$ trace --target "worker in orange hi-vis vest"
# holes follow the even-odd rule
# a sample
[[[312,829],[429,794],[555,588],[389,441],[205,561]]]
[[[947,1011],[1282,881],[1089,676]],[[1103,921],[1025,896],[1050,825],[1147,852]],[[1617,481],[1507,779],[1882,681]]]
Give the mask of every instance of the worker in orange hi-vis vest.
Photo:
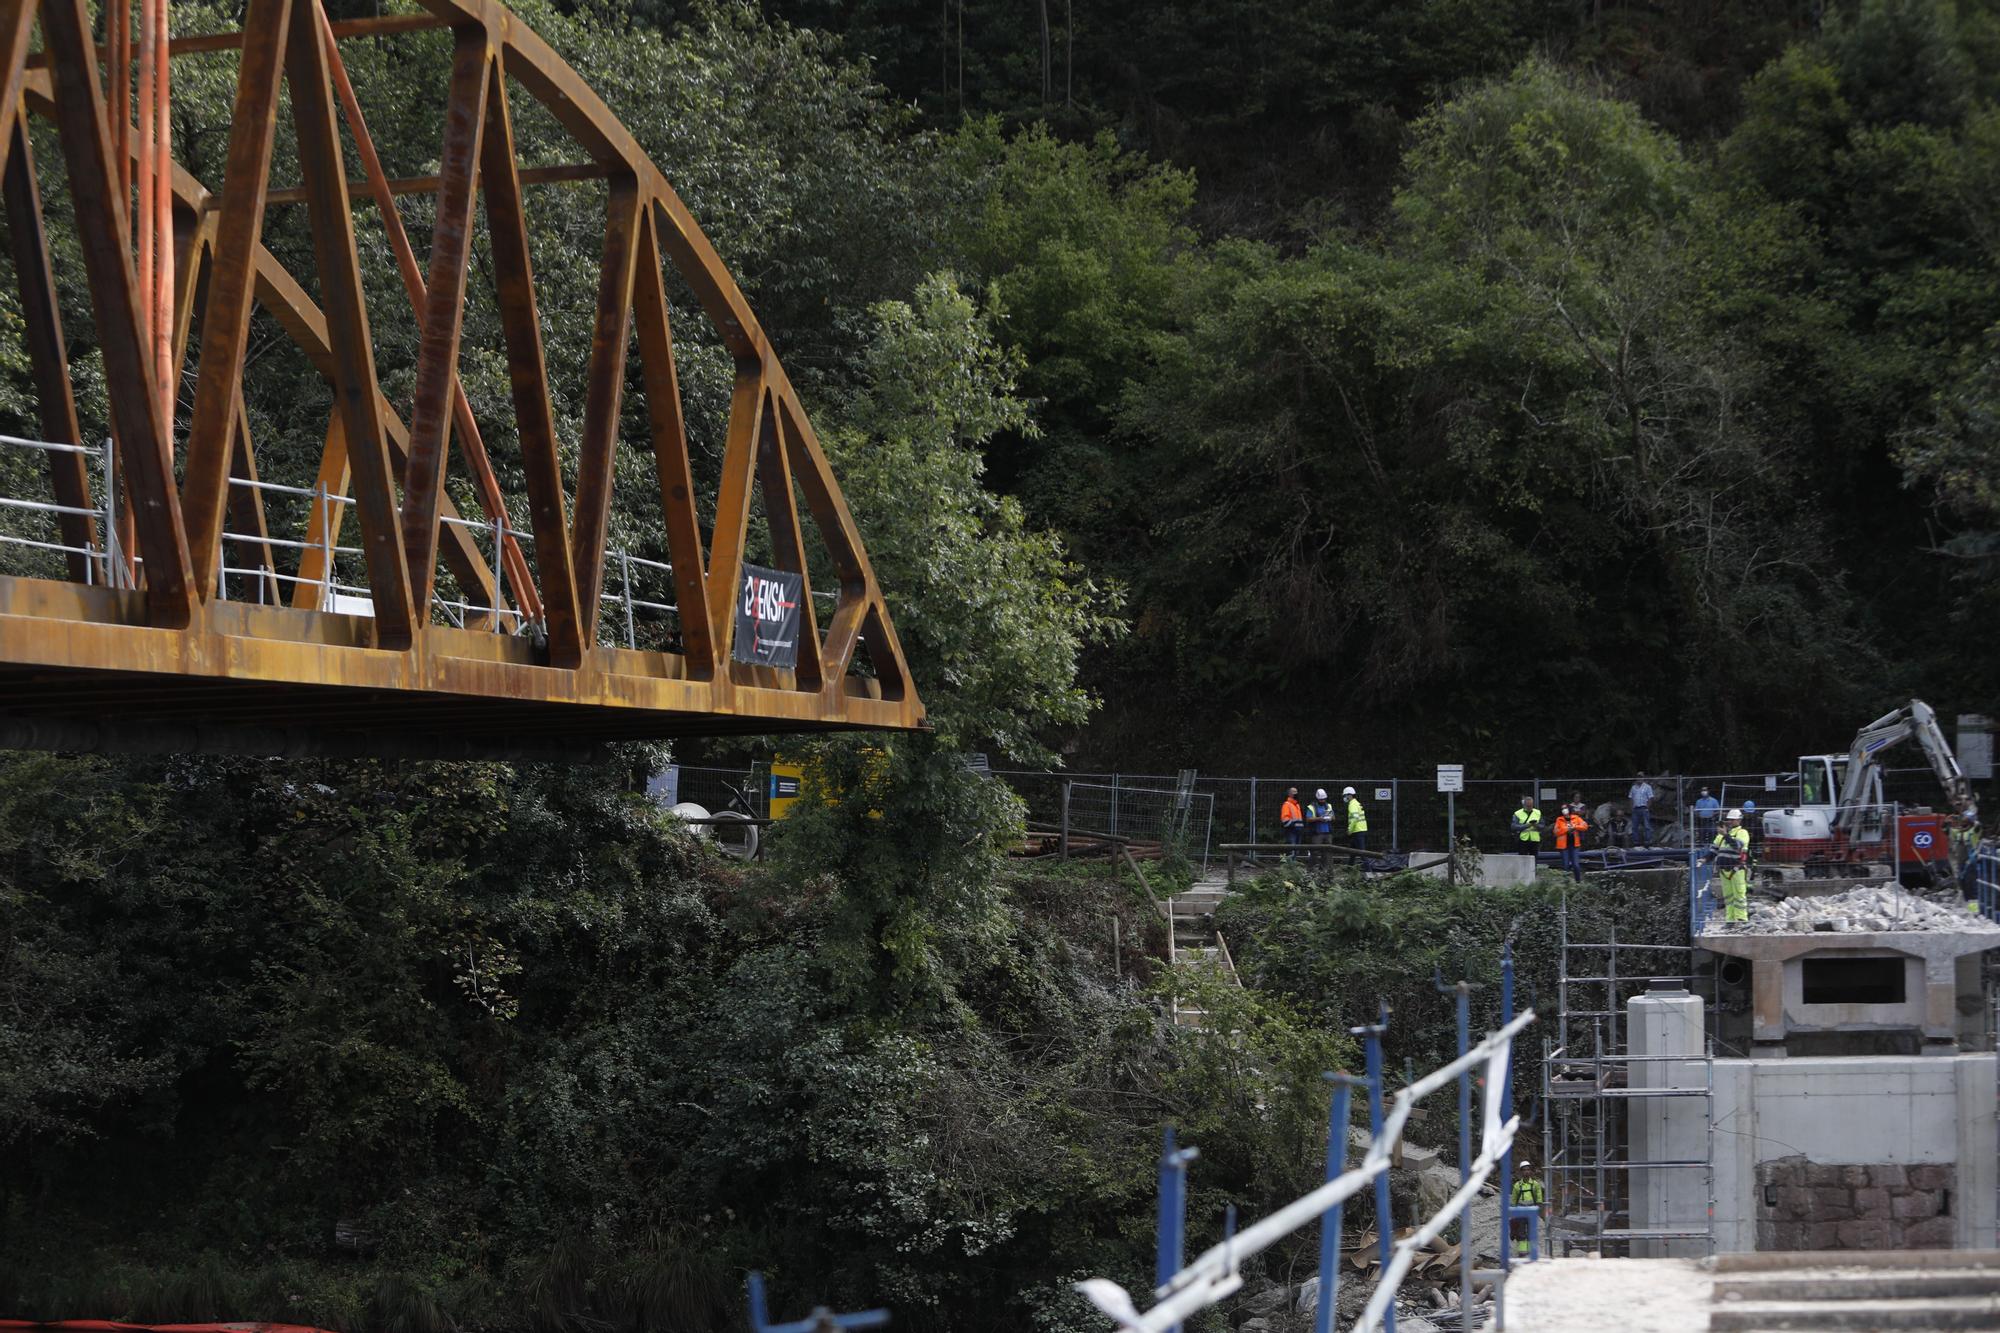
[[[1288,787],[1280,812],[1280,826],[1285,842],[1292,846],[1298,846],[1302,841],[1304,830],[1304,812],[1298,800],[1298,788]]]
[[[1581,849],[1584,835],[1589,826],[1578,805],[1565,805],[1555,822],[1556,845],[1563,868],[1571,873],[1576,882],[1582,883]]]

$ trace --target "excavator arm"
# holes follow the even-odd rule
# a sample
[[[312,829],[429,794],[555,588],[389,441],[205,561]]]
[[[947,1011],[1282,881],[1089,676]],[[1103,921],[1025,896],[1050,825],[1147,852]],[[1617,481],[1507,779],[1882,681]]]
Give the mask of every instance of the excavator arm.
[[[1841,784],[1836,827],[1852,836],[1862,822],[1880,765],[1879,753],[1914,735],[1924,751],[1953,811],[1965,810],[1971,803],[1970,788],[1936,718],[1934,710],[1919,699],[1910,702],[1858,730],[1851,746]]]

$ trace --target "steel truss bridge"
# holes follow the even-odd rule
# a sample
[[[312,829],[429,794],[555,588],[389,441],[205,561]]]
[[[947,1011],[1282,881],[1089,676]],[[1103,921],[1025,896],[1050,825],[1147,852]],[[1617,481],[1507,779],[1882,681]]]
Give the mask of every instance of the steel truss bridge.
[[[742,293],[660,169],[571,67],[502,5],[488,0],[420,0],[422,13],[331,22],[320,0],[247,0],[240,33],[169,38],[163,0],[140,0],[134,97],[132,0],[104,0],[102,31],[85,0],[0,0],[0,182],[40,420],[33,448],[47,473],[51,527],[44,557],[67,576],[0,576],[0,745],[387,754],[559,753],[617,738],[922,726],[923,712],[865,548],[807,414]],[[523,187],[589,180],[608,193],[573,489],[560,462]],[[448,28],[452,50],[436,176],[389,178],[339,53],[347,38],[393,39]],[[245,397],[254,307],[270,315],[330,387],[333,404],[312,486],[261,478]],[[512,522],[458,370],[476,224],[482,205],[528,521]],[[699,489],[688,445],[665,279],[670,263],[735,361],[719,480]],[[768,522],[770,560],[807,581],[797,667],[782,670],[734,660],[734,611],[755,512]],[[201,182],[172,160],[166,132],[170,59],[240,52],[222,181]],[[664,530],[654,561],[607,549],[614,460],[633,343]],[[79,238],[109,417],[87,436],[80,420],[51,258],[51,228],[69,224]],[[406,417],[382,390],[370,324],[414,317],[421,340]],[[356,210],[378,208],[408,303],[370,310],[356,238]],[[511,107],[538,102],[575,142],[575,164],[523,168]],[[263,242],[268,209],[301,204],[310,222],[315,299]],[[69,217],[44,209],[30,130],[51,125],[66,174]],[[393,200],[417,192],[436,199],[427,268],[421,267]],[[296,188],[271,187],[283,85],[296,137]],[[448,461],[461,469],[483,512],[461,514],[445,486]],[[638,642],[634,611],[674,625],[663,646]],[[303,528],[274,525],[273,508],[305,513]]]

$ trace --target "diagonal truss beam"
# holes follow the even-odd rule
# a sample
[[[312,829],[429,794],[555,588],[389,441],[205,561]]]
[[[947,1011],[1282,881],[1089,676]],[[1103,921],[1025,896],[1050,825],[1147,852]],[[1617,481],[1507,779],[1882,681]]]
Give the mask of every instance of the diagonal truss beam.
[[[31,147],[24,118],[14,115],[3,136],[12,143],[4,165],[4,196],[11,254],[20,292],[26,345],[38,401],[40,429],[45,440],[81,445],[82,439]],[[69,509],[91,509],[89,480],[83,454],[52,451],[48,456],[55,502]],[[77,552],[91,548],[100,540],[95,519],[86,515],[63,513],[57,522],[64,546],[72,548],[65,557],[73,581],[90,581],[89,556]]]
[[[241,376],[247,350],[253,294],[253,271],[261,234],[277,117],[278,91],[295,0],[249,0],[225,169],[224,202],[216,220],[202,323],[202,346],[195,391],[181,496],[193,568],[206,571],[217,565],[240,426]]]
[[[117,204],[110,140],[83,0],[47,0],[42,7],[43,26],[55,61],[53,93],[104,365],[113,429],[143,559],[148,609],[155,624],[175,628],[187,625],[193,614],[194,582],[182,514],[169,463],[170,422],[165,421],[144,330],[125,214]]]
[[[331,94],[326,45],[316,21],[289,25],[287,65],[302,173],[307,188],[317,268],[333,358],[336,408],[342,415],[379,641],[387,648],[405,649],[414,642],[417,620],[412,607],[409,572],[399,537],[398,504],[383,421],[349,198]],[[316,7],[319,0],[297,0]]]
[[[419,306],[420,350],[416,370],[401,527],[417,605],[428,605],[433,582],[451,409],[459,390],[458,359],[472,236],[475,183],[494,72],[493,55],[484,29],[465,25],[455,32],[452,78],[446,105],[446,120],[429,279],[421,294],[413,286],[411,300]],[[392,200],[380,200],[386,223],[396,233],[403,231]],[[358,137],[366,135],[357,116],[349,116]],[[371,180],[379,171],[379,162],[370,160]],[[398,248],[399,261],[408,248],[407,237]],[[413,254],[405,270],[414,268]]]
[[[480,150],[496,286],[527,488],[551,664],[572,668],[582,662],[584,639],[548,377],[510,109],[504,81],[495,76],[486,104],[486,123]]]

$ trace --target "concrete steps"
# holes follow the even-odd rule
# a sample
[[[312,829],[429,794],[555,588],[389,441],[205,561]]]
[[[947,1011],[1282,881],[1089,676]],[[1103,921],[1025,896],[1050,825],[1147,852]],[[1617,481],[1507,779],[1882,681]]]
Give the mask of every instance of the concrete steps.
[[[1166,901],[1174,937],[1175,959],[1178,966],[1223,971],[1227,966],[1222,949],[1218,945],[1211,915],[1229,894],[1228,887],[1220,873],[1196,881],[1190,888]],[[1207,1027],[1207,1011],[1178,1004],[1173,1011],[1173,1022],[1182,1027],[1203,1028]]]
[[[1726,1257],[1714,1282],[1709,1327],[1712,1333],[1749,1333],[1764,1330],[2000,1330],[2000,1273],[1969,1255],[1955,1265],[1949,1253],[1917,1255],[1910,1267],[1877,1266],[1889,1255],[1855,1255],[1873,1262],[1846,1264],[1842,1253],[1797,1256],[1805,1261],[1789,1269],[1757,1273],[1728,1273]]]
[[[2000,1296],[1931,1298],[1912,1300],[1861,1300],[1830,1302],[1745,1302],[1730,1309],[1711,1312],[1710,1333],[1759,1333],[1766,1330],[2000,1330]]]

